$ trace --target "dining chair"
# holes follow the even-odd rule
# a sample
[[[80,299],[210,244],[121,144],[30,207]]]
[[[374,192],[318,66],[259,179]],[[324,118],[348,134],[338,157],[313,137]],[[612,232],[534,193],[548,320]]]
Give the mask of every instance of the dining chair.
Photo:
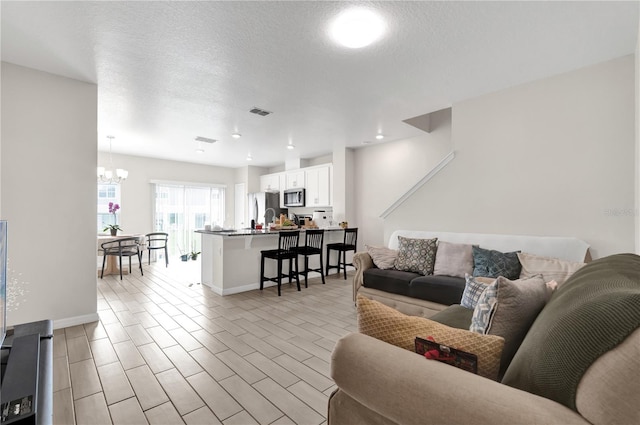
[[[145,235],[147,248],[148,252],[148,264],[150,265],[151,250],[155,250],[164,249],[165,264],[168,268],[168,240],[169,234],[162,232],[153,232]]]
[[[277,283],[278,296],[281,296],[281,286],[282,278],[288,276],[290,284],[292,281],[292,277],[295,276],[297,284],[297,290],[301,291],[298,270],[298,254],[296,250],[298,245],[300,230],[293,231],[280,231],[279,236],[278,248],[269,250],[261,250],[260,290],[263,290],[264,281],[272,281]],[[273,259],[277,261],[277,276],[273,277],[265,277],[265,259]],[[282,274],[282,262],[289,259],[289,274]],[[292,263],[295,263],[295,273],[293,272]]]
[[[304,275],[306,289],[308,286],[308,273],[311,271],[320,273],[322,279],[322,283],[325,284],[325,278],[323,264],[322,252],[324,236],[324,229],[309,229],[305,231],[305,245],[301,246],[296,249],[297,255],[304,255],[304,269],[299,274]],[[319,268],[309,268],[309,256],[313,255],[319,255]]]
[[[120,278],[122,281],[122,257],[124,256],[129,257],[129,274],[132,270],[131,263],[131,257],[135,255],[138,257],[141,274],[143,275],[142,262],[142,254],[140,250],[139,241],[139,237],[126,237],[100,244],[103,251],[103,262],[100,279],[103,279],[104,270],[107,256],[117,256],[119,259],[119,266]]]
[[[344,279],[347,278],[346,266],[353,266],[353,263],[346,263],[346,252],[351,251],[356,252],[357,246],[357,238],[358,228],[346,228],[344,231],[343,242],[339,243],[331,243],[326,245],[326,263],[327,261],[325,275],[329,275],[329,270],[336,267],[339,275],[341,269],[344,269]],[[338,261],[337,265],[330,265],[330,255],[332,250],[338,251]]]

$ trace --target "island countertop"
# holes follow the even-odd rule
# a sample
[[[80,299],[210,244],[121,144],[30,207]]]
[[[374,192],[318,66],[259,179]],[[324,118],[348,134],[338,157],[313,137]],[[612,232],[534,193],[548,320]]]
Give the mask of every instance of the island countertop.
[[[234,237],[241,236],[258,236],[277,235],[281,232],[284,232],[294,230],[300,230],[301,233],[305,232],[308,229],[302,228],[297,229],[267,230],[264,229],[260,230],[245,229],[231,230],[209,231],[201,229],[199,230],[195,230],[196,233],[211,235],[226,236]],[[336,231],[340,231],[344,229],[336,225],[335,227],[324,228],[320,230],[324,230],[328,232]]]

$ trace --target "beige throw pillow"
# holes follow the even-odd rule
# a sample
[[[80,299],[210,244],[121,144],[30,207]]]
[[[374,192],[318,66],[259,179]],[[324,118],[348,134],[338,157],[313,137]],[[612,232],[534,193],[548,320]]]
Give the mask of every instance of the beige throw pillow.
[[[545,281],[555,280],[560,287],[571,275],[585,265],[585,263],[573,262],[566,261],[555,258],[539,256],[533,254],[523,253],[518,253],[518,258],[522,266],[520,275],[520,279],[529,278],[537,275],[541,275]]]
[[[399,251],[382,246],[371,246],[367,245],[366,248],[375,266],[380,269],[393,269]]]
[[[443,275],[457,277],[465,277],[465,273],[471,275],[474,267],[472,245],[466,244],[451,243],[444,241],[439,241],[438,243],[433,275]]]
[[[415,351],[415,337],[420,337],[425,339],[431,335],[436,342],[477,355],[478,361],[478,374],[496,381],[498,374],[501,355],[504,343],[504,338],[492,335],[483,335],[462,329],[452,328],[434,321],[420,317],[404,315],[396,310],[383,304],[360,295],[357,298],[358,328],[359,332],[411,351]]]

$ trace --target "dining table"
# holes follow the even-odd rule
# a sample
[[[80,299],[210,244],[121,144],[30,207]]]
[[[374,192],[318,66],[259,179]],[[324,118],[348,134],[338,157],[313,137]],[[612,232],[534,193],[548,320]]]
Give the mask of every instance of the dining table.
[[[146,239],[145,234],[126,234],[122,233],[114,236],[107,234],[97,234],[97,248],[98,256],[103,256],[104,253],[102,248],[102,244],[108,242],[112,242],[120,239],[132,237],[137,237],[141,251],[145,249],[146,243]],[[120,274],[117,256],[109,255],[107,258],[103,275]],[[124,266],[121,274],[128,274],[128,270]],[[98,277],[100,276],[102,267],[100,266],[97,270]]]

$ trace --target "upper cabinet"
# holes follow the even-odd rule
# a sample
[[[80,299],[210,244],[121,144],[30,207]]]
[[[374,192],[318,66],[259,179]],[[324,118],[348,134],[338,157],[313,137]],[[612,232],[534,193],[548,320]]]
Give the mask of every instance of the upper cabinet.
[[[284,175],[283,173],[272,174],[264,175],[260,176],[260,192],[278,192],[284,189],[283,185]]]
[[[306,193],[305,195],[307,207],[324,207],[332,205],[331,190],[332,168],[330,164],[314,167],[310,167],[305,170],[306,186],[305,184]]]
[[[305,186],[305,173],[304,169],[300,169],[293,171],[288,171],[284,174],[286,174],[286,182],[285,189],[304,188]]]

